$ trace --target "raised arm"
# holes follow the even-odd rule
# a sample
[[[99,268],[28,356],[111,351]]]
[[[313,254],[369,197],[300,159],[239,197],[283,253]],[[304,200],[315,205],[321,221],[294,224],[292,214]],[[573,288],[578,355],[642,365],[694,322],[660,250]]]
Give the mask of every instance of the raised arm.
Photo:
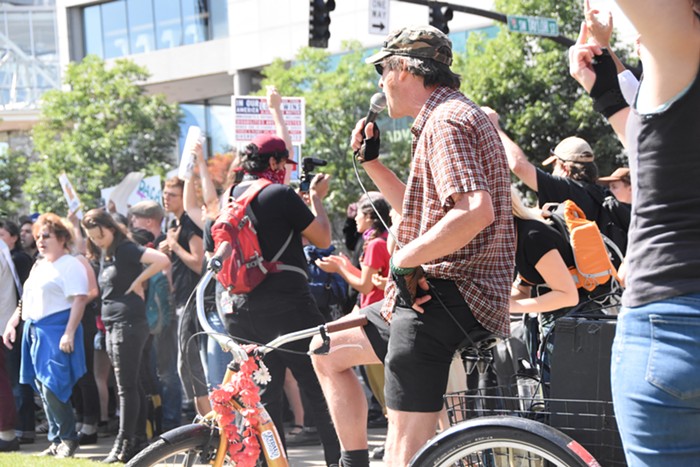
[[[286,147],[290,154],[292,154],[293,150],[291,137],[287,126],[284,120],[284,116],[282,108],[282,98],[275,86],[269,85],[271,86],[267,86],[267,103],[274,120],[277,136],[284,140]]]
[[[379,145],[379,140],[374,145],[375,154],[362,163],[362,166],[390,205],[397,213],[401,214],[406,185],[397,177],[395,173],[381,163],[378,159]],[[370,123],[365,128],[364,119],[360,119],[351,133],[351,146],[353,150],[357,152],[362,145],[364,140],[363,131],[369,141],[375,137],[375,123]]]
[[[501,140],[504,146],[509,166],[512,172],[531,189],[536,192],[538,191],[536,168],[527,158],[524,152],[504,131],[500,126],[498,113],[494,110],[488,107],[481,107],[486,114],[496,129]]]
[[[615,0],[640,34],[642,47],[641,51],[645,77],[642,83],[638,103],[640,109],[653,109],[665,103],[683,91],[694,80],[700,66],[700,0]]]

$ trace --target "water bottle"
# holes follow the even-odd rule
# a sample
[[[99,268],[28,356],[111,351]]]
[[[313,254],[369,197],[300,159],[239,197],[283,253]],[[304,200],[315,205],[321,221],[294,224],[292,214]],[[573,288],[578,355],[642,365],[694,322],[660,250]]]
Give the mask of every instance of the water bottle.
[[[537,370],[526,360],[522,358],[518,360],[519,371],[516,376],[520,408],[523,412],[536,411],[540,411],[544,410],[544,400],[542,391],[542,387]]]

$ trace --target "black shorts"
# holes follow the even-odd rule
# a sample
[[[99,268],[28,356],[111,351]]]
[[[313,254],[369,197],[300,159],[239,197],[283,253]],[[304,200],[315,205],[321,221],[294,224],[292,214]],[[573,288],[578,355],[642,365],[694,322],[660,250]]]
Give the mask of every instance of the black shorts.
[[[436,412],[442,409],[442,398],[446,389],[450,365],[455,351],[467,341],[465,333],[479,325],[453,281],[430,279],[432,300],[423,304],[424,313],[400,306],[395,307],[390,326],[380,315],[381,301],[360,310],[370,321],[364,329],[376,354],[385,364],[385,395],[387,407],[394,410],[413,412]]]

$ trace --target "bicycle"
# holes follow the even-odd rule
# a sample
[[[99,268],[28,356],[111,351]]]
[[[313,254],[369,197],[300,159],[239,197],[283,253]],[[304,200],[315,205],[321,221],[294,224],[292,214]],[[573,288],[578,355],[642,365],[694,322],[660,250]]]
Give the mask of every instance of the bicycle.
[[[192,423],[161,434],[158,439],[134,457],[127,465],[131,467],[140,467],[160,465],[177,465],[190,466],[201,463],[217,466],[234,465],[229,454],[230,441],[221,433],[226,433],[227,426],[222,421],[221,415],[213,410]],[[230,246],[224,243],[210,261],[206,272],[197,285],[195,292],[197,317],[204,333],[216,340],[223,350],[232,354],[232,359],[228,366],[222,382],[223,387],[239,373],[251,357],[261,360],[264,355],[286,344],[320,334],[324,337],[324,345],[316,353],[326,352],[330,347],[329,333],[367,324],[366,317],[359,317],[339,322],[330,323],[280,336],[269,343],[245,348],[237,343],[231,336],[221,334],[212,328],[207,319],[204,307],[204,292],[211,279],[221,267],[222,262],[230,253]],[[227,403],[228,408],[241,415],[234,423],[241,425],[245,414],[253,407],[257,412],[256,421],[250,427],[259,444],[262,456],[255,464],[271,467],[287,467],[289,464],[277,430],[269,415],[259,400],[252,405],[240,399],[230,399]]]
[[[451,428],[429,441],[412,459],[410,466],[550,466],[626,466],[611,401],[607,400],[552,398],[543,388],[541,374],[534,376],[539,387],[525,391],[517,384],[499,384],[493,368],[491,349],[476,349],[472,346],[461,352],[469,382],[469,389],[445,395],[445,403]],[[615,317],[593,313],[611,306],[608,300],[599,301],[599,310],[583,307],[584,311],[571,313],[571,317],[599,319],[606,322]],[[475,382],[475,369],[479,369],[478,388]],[[521,372],[514,377],[522,377]]]
[[[542,423],[530,419],[511,416],[482,417],[460,423],[432,439],[416,454],[410,465],[415,467],[459,465],[479,466],[552,465],[567,467],[593,466],[598,465],[580,445],[562,433]],[[131,460],[126,467],[143,467],[169,465],[192,466],[198,464],[219,466],[236,465],[229,454],[229,439],[224,435],[228,427],[219,414],[213,411],[194,422],[160,435],[158,439]],[[225,350],[233,355],[221,385],[231,380],[252,355],[260,357],[285,344],[320,334],[323,338],[323,345],[312,352],[322,355],[330,350],[330,333],[363,325],[368,321],[364,316],[333,322],[283,335],[266,344],[245,349],[230,336],[224,336],[213,330],[206,319],[203,302],[205,288],[231,249],[223,245],[210,261],[206,272],[198,284],[196,290],[197,317],[206,334],[215,339]],[[258,413],[257,421],[250,427],[260,446],[262,454],[248,465],[266,465],[270,467],[287,467],[289,463],[275,427],[259,400],[254,406]],[[477,353],[478,358],[485,358],[487,350],[494,344],[493,336],[471,335],[467,337],[473,345],[467,351]],[[227,406],[243,417],[251,407],[240,400],[231,399]],[[518,459],[519,463],[500,463],[504,455],[506,459]]]

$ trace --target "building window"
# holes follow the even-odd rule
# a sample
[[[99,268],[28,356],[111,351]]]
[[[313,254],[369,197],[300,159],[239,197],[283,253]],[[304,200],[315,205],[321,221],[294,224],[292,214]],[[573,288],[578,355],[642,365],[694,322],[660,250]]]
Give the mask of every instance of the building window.
[[[117,0],[83,8],[82,12],[85,55],[95,54],[103,58],[112,58],[132,54],[149,52],[158,49],[165,49],[227,37],[228,33],[227,0]]]
[[[149,52],[155,50],[155,31],[152,5],[150,1],[138,0],[127,0],[130,52],[132,54]]]
[[[102,21],[104,52],[104,58],[114,58],[130,54],[127,26],[126,3],[124,0],[120,0],[101,5]]]

